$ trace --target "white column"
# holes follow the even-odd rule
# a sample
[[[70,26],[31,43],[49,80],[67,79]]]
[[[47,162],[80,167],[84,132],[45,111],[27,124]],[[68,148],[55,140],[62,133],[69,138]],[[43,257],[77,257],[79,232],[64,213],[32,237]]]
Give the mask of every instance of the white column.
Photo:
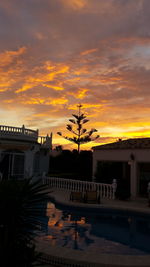
[[[130,166],[130,187],[131,199],[135,199],[137,195],[137,165],[136,161],[131,161],[130,164],[131,168]]]

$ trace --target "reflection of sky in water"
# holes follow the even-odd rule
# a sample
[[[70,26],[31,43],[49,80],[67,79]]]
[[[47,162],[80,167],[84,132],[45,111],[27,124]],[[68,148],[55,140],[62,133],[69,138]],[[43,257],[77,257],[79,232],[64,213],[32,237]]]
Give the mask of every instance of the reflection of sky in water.
[[[83,210],[82,213],[78,213],[66,211],[62,211],[56,208],[54,204],[49,202],[47,207],[48,225],[46,231],[46,236],[41,237],[48,245],[53,246],[59,246],[81,250],[92,251],[99,253],[133,254],[140,255],[145,253],[143,252],[144,248],[139,247],[135,244],[142,242],[146,242],[145,247],[150,245],[150,229],[149,230],[149,234],[147,237],[143,232],[143,228],[139,230],[138,236],[137,238],[136,228],[139,228],[140,225],[135,225],[135,220],[127,217],[123,219],[120,217],[109,215],[105,216],[100,214],[93,214],[95,215],[86,214],[86,217],[83,216]],[[147,226],[150,228],[150,222]]]

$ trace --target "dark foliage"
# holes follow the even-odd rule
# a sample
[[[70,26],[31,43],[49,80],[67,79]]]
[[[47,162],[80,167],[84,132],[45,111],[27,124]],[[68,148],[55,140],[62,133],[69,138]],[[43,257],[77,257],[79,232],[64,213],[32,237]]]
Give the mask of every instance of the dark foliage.
[[[83,105],[79,105],[78,108],[79,108],[79,112],[77,116],[77,114],[72,114],[73,118],[68,120],[73,124],[67,124],[66,129],[72,133],[73,133],[74,136],[73,137],[63,136],[61,132],[57,132],[57,134],[70,141],[76,144],[77,144],[78,150],[79,153],[80,151],[80,145],[86,143],[87,143],[96,139],[99,138],[99,135],[92,137],[93,133],[97,132],[98,131],[94,128],[93,127],[90,131],[86,131],[88,130],[84,128],[84,124],[88,122],[90,120],[87,120],[85,115],[84,114],[80,114],[80,110],[82,106]],[[75,126],[75,131],[73,127],[73,126]]]
[[[65,178],[75,179],[86,180],[91,180],[92,174],[92,151],[81,151],[79,155],[77,151],[77,150],[70,151],[68,150],[63,150],[61,154],[55,157],[50,156],[50,175]]]
[[[33,183],[28,179],[22,181],[10,180],[2,180],[0,183],[0,249],[1,253],[0,262],[0,266],[30,267],[37,258],[37,255],[35,251],[34,239],[38,230],[41,229],[42,224],[45,217],[45,209],[47,194],[45,185],[41,185],[39,181]]]

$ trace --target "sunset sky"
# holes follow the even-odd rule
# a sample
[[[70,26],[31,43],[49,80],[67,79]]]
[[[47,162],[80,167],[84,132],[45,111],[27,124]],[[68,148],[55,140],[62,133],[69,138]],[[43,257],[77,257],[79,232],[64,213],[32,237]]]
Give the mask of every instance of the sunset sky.
[[[82,110],[90,120],[86,125],[88,129],[95,127],[101,136],[94,142],[82,146],[82,149],[88,149],[95,145],[115,141],[119,138],[150,137],[150,0],[4,0],[0,0],[0,119],[0,124],[21,127],[24,123],[27,128],[39,129],[42,136],[53,131],[53,145],[62,145],[66,148],[71,148],[71,143],[56,134],[58,130],[67,133],[65,127],[72,113],[77,113],[77,104],[82,103]]]

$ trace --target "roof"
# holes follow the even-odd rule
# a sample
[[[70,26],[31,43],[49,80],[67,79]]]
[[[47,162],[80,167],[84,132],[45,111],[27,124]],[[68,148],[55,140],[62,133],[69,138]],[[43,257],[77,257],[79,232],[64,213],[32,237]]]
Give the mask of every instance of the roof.
[[[106,144],[93,147],[94,150],[98,150],[113,149],[150,149],[150,138],[136,138],[134,139],[120,140],[116,142],[112,143],[110,143]]]

